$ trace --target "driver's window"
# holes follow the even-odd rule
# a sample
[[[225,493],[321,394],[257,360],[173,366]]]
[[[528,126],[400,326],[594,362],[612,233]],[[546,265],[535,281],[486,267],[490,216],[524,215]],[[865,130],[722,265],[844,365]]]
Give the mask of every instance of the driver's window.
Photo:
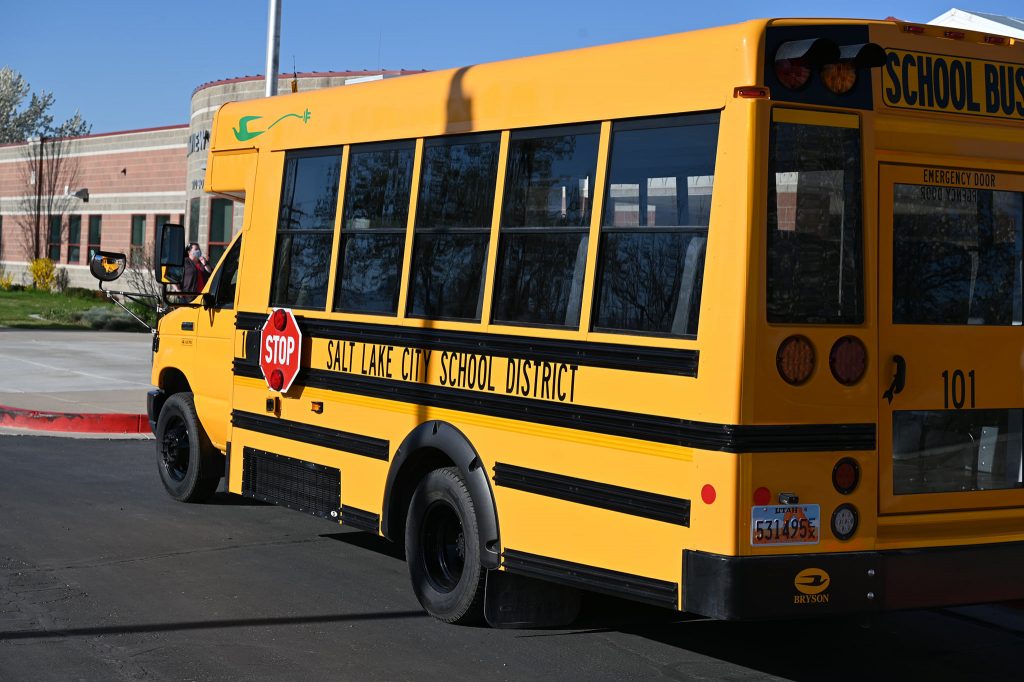
[[[238,277],[238,268],[241,239],[239,239],[221,261],[211,285],[211,292],[215,300],[215,307],[225,309],[233,309]]]

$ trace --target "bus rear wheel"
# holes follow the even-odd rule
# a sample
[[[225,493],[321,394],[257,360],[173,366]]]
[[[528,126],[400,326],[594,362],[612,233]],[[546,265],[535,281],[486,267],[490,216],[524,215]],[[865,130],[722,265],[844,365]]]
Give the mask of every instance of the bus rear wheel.
[[[482,621],[485,572],[480,562],[480,545],[475,508],[465,483],[455,467],[436,469],[424,477],[413,494],[408,511],[405,536],[406,555],[413,589],[423,608],[432,616],[446,623],[461,624],[477,623]]]
[[[158,469],[162,483],[167,491],[174,499],[184,502],[201,502],[210,498],[215,491],[222,475],[222,464],[218,460],[219,455],[210,443],[199,421],[192,393],[176,393],[167,400],[160,412],[155,433]]]

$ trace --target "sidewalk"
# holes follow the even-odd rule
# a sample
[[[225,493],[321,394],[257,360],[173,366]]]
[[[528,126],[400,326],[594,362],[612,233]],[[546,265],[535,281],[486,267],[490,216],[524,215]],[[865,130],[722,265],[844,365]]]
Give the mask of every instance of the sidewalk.
[[[149,433],[146,411],[146,392],[150,390],[151,340],[150,334],[119,332],[23,330],[0,328],[0,426],[31,430],[103,433]]]

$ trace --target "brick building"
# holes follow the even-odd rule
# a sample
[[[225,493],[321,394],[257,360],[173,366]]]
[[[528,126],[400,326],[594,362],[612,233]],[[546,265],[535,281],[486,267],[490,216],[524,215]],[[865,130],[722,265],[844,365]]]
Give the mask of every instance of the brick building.
[[[203,189],[210,132],[214,115],[221,105],[230,101],[239,101],[263,97],[266,88],[263,76],[247,76],[210,82],[197,87],[192,96],[189,125],[187,163],[187,200],[188,239],[199,243],[215,259],[219,257],[235,232],[241,228],[243,204],[224,197],[205,195]],[[416,72],[401,70],[347,71],[302,73],[283,75],[279,80],[279,93],[286,93],[292,90],[293,85],[298,92],[391,78]]]
[[[92,135],[66,140],[65,163],[76,165],[75,187],[59,188],[68,194],[80,189],[88,189],[88,200],[62,196],[59,202],[65,209],[59,224],[49,224],[44,214],[41,227],[45,254],[67,271],[71,286],[96,286],[87,269],[88,253],[96,249],[128,252],[133,246],[143,248],[151,244],[157,221],[182,221],[185,204],[187,125]],[[26,198],[31,202],[37,191],[30,159],[38,142],[0,145],[0,264],[17,281],[28,282],[26,272],[33,215],[26,211]]]
[[[204,194],[203,187],[212,120],[217,109],[226,102],[263,97],[264,77],[250,76],[203,83],[192,94],[188,124],[92,135],[69,140],[65,158],[78,166],[74,185],[59,190],[73,195],[77,190],[88,189],[88,202],[62,194],[59,203],[65,206],[59,226],[42,225],[45,253],[67,271],[71,286],[95,287],[87,267],[89,252],[96,249],[138,254],[151,247],[157,225],[168,220],[187,225],[189,241],[197,241],[214,258],[219,257],[227,243],[241,227],[243,203],[224,197]],[[28,159],[38,142],[0,145],[0,266],[18,282],[28,283],[27,269],[26,226],[25,198],[34,199],[37,193]],[[400,70],[297,73],[280,77],[279,92],[304,91],[394,77],[414,72]]]

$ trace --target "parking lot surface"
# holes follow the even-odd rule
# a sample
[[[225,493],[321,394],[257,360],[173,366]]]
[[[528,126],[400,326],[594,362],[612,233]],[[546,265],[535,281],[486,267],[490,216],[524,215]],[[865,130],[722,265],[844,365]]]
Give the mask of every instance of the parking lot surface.
[[[172,501],[160,487],[152,441],[71,440],[39,436],[0,436],[0,680],[510,680],[525,679],[650,680],[1021,679],[1024,619],[1020,611],[1002,606],[892,614],[867,624],[854,620],[752,623],[715,622],[598,597],[586,598],[582,619],[570,628],[554,630],[497,630],[444,625],[422,614],[409,586],[405,565],[395,548],[383,540],[293,512],[219,493],[212,504],[186,505]]]

